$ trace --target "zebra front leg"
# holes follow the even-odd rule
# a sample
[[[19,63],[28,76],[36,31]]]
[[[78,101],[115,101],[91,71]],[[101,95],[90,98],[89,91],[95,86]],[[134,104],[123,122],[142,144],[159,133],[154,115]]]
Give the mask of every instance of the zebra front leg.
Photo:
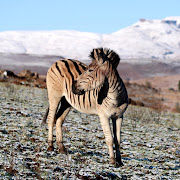
[[[120,148],[121,138],[121,127],[123,119],[123,115],[121,118],[116,118],[112,119],[113,123],[113,126],[114,140],[116,152],[116,162],[118,166],[123,166],[123,164],[121,158]]]
[[[64,119],[65,118],[61,117],[57,119],[56,124],[56,139],[58,150],[58,152],[63,153],[67,154],[66,153],[66,150],[63,144],[62,130],[62,126]]]
[[[111,131],[108,117],[104,115],[101,115],[100,118],[101,125],[104,133],[107,146],[108,146],[110,159],[111,164],[115,164],[115,159],[113,151],[113,140]]]

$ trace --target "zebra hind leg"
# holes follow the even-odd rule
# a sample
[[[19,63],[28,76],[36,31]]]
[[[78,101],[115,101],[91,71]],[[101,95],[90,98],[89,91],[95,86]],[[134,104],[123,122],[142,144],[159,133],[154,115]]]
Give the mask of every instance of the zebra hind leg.
[[[63,123],[65,118],[69,111],[71,106],[69,104],[66,100],[65,97],[62,97],[61,101],[61,105],[58,111],[57,110],[56,119],[57,119],[56,124],[56,139],[58,150],[60,153],[64,153],[66,154],[67,152],[63,144],[62,126]]]
[[[53,127],[55,123],[56,119],[56,113],[59,103],[61,99],[61,97],[50,97],[49,100],[49,107],[48,122],[48,147],[47,151],[52,151],[54,150],[53,143]]]
[[[113,125],[113,129],[114,139],[116,154],[116,165],[117,167],[122,166],[123,166],[123,163],[121,159],[120,146],[121,140],[121,136],[120,138],[121,134],[121,127],[123,119],[123,117],[119,118],[116,118],[112,119]]]

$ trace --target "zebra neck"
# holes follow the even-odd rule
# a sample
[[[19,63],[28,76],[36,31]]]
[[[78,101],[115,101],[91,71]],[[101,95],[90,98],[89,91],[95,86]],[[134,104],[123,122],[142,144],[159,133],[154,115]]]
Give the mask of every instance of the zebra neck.
[[[108,81],[109,85],[109,89],[108,92],[107,97],[114,105],[118,107],[119,106],[124,103],[126,103],[127,99],[127,92],[124,84],[117,71],[113,69],[109,74]]]

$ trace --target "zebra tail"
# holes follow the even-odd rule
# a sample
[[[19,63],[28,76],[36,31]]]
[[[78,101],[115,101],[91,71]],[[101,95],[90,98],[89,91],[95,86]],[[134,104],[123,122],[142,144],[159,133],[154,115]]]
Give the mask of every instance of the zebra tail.
[[[43,118],[42,125],[46,123],[47,118],[49,111],[49,107],[48,107],[45,114]]]

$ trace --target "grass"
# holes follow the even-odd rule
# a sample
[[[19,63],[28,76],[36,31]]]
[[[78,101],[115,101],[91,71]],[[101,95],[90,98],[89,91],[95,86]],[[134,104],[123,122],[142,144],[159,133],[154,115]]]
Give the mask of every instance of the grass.
[[[174,114],[155,111],[147,108],[134,106],[129,106],[125,115],[122,130],[122,158],[125,165],[119,169],[109,164],[108,152],[103,133],[97,116],[84,114],[80,113],[75,110],[71,110],[67,117],[63,126],[63,130],[65,146],[68,150],[68,155],[58,154],[56,150],[53,152],[47,152],[47,132],[48,134],[47,124],[43,126],[41,124],[42,119],[48,105],[47,94],[46,90],[42,89],[12,85],[13,84],[0,83],[0,142],[0,179],[79,179],[131,179],[176,179],[180,178],[180,166],[179,162],[180,154],[180,140],[179,136],[180,128],[178,125],[179,118],[179,114]]]

